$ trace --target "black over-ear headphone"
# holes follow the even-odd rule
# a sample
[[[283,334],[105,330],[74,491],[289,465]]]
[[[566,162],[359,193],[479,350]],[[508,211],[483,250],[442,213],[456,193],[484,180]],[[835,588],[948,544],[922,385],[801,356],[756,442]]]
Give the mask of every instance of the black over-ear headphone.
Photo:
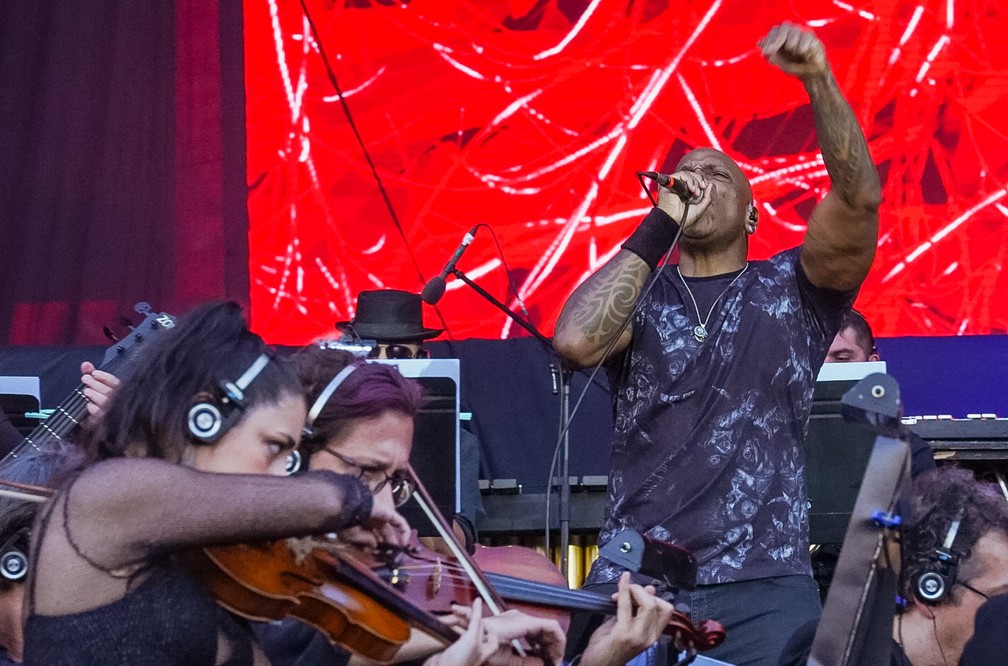
[[[239,419],[244,408],[245,391],[252,382],[268,364],[271,358],[269,354],[263,352],[235,382],[223,380],[219,383],[223,394],[218,401],[202,401],[193,405],[188,412],[187,419],[188,431],[196,443],[212,444],[220,439]]]
[[[6,581],[21,581],[26,575],[28,570],[29,528],[23,527],[12,534],[0,547],[0,574]]]
[[[337,389],[360,364],[351,363],[343,368],[335,375],[321,392],[307,413],[306,423],[301,434],[305,437],[309,437],[313,435],[312,427],[323,409]],[[285,470],[288,475],[298,472],[303,462],[301,454],[298,450],[294,450],[288,456],[286,463]]]
[[[932,605],[936,605],[951,594],[951,589],[955,585],[959,556],[952,549],[963,515],[961,511],[952,522],[942,544],[935,550],[931,557],[932,567],[919,574],[914,589],[916,596],[925,603]]]

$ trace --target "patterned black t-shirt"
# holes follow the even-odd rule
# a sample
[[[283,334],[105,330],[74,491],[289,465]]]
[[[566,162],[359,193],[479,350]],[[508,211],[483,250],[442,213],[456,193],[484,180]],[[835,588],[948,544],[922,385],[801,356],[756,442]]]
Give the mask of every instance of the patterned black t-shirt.
[[[750,262],[744,272],[688,282],[698,303],[692,301],[675,266],[666,266],[633,321],[633,341],[626,353],[608,367],[613,392],[615,423],[606,515],[599,543],[604,544],[618,531],[629,528],[687,547],[698,558],[698,584],[712,584],[791,574],[810,574],[807,507],[801,444],[805,436],[815,378],[854,294],[814,287],[799,266],[800,248],[792,248],[764,261]],[[620,571],[603,559],[592,566],[591,582],[615,580]],[[694,338],[698,307],[704,317],[712,309],[703,343]]]

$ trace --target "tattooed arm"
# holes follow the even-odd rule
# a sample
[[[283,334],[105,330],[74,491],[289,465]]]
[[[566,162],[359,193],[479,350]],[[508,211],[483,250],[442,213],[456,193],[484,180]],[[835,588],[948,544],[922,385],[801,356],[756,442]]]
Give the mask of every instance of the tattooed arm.
[[[878,234],[878,209],[881,198],[881,188],[878,174],[869,152],[867,142],[850,106],[843,97],[826,58],[824,47],[815,35],[794,25],[785,23],[774,28],[760,43],[764,56],[773,64],[802,81],[810,98],[821,152],[831,181],[831,190],[812,212],[802,250],[801,262],[807,276],[814,285],[842,290],[857,289],[866,276],[874,258]]]
[[[704,214],[712,202],[713,187],[701,175],[677,171],[675,179],[684,183],[695,200],[687,210],[678,195],[660,187],[657,206],[648,214],[614,257],[576,289],[563,308],[555,328],[554,343],[556,351],[574,367],[588,367],[624,351],[632,339],[632,327],[623,325],[632,315],[643,285],[678,237],[679,219],[688,227]],[[611,343],[612,349],[605,353]]]
[[[620,332],[622,325],[632,313],[639,294],[651,269],[643,258],[628,250],[623,249],[578,287],[565,304],[556,324],[554,339],[555,350],[574,367],[590,367],[602,360],[605,349],[618,334],[619,338],[609,355],[615,355],[626,349],[632,338],[632,326],[628,325]]]

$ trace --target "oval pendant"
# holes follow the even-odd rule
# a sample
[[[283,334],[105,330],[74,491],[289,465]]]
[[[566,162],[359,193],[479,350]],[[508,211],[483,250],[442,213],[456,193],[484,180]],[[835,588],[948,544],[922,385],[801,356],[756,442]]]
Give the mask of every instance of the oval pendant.
[[[707,336],[707,332],[704,326],[700,325],[696,325],[693,330],[693,334],[695,338],[698,342],[703,342]]]

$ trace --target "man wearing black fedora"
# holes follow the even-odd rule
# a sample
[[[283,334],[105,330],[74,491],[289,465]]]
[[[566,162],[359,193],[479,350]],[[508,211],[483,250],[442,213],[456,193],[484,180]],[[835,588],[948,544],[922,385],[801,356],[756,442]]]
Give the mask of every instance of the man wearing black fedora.
[[[336,326],[338,330],[356,340],[373,340],[378,344],[370,353],[371,358],[390,359],[429,358],[429,353],[423,346],[422,341],[438,336],[443,329],[424,328],[422,318],[421,297],[417,294],[401,290],[387,289],[362,291],[358,295],[356,312],[352,320],[337,322]]]

